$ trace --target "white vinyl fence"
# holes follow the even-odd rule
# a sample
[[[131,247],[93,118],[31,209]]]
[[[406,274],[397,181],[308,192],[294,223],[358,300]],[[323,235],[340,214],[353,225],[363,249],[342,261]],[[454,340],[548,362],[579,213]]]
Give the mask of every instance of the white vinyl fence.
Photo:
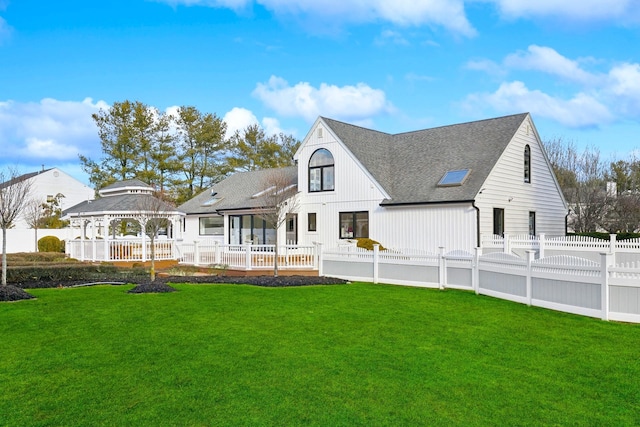
[[[604,319],[640,323],[640,263],[628,263],[614,264],[614,255],[606,252],[599,253],[599,262],[570,255],[554,255],[536,260],[534,250],[527,251],[524,258],[504,252],[491,252],[483,255],[480,248],[473,254],[462,251],[431,253],[418,253],[414,251],[390,250],[380,251],[376,245],[373,251],[352,247],[341,247],[321,252],[320,274],[350,280],[440,288],[452,288],[472,290],[480,294],[545,308]]]
[[[484,255],[491,252],[501,252],[518,255],[522,258],[527,250],[532,250],[536,252],[536,258],[543,258],[556,255],[570,255],[589,259],[596,262],[600,262],[600,253],[606,252],[614,255],[615,263],[640,262],[640,238],[621,240],[617,240],[616,235],[612,233],[607,240],[584,236],[546,236],[542,233],[538,236],[522,235],[511,235],[505,234],[504,237],[495,235],[483,235],[480,240]]]

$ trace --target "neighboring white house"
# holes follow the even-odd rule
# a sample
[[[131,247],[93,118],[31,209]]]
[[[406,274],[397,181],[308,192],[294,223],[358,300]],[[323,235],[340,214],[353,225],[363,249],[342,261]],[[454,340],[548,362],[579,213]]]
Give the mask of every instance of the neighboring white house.
[[[294,157],[297,165],[292,171],[291,181],[298,184],[297,215],[291,215],[281,231],[280,241],[293,241],[303,245],[319,242],[333,247],[342,240],[368,236],[386,247],[421,249],[434,252],[440,247],[470,251],[479,244],[481,234],[531,234],[564,235],[568,209],[530,115],[525,113],[503,117],[392,135],[320,117],[314,123]],[[261,219],[257,205],[252,201],[264,182],[261,176],[265,171],[235,174],[180,207],[186,215],[184,239],[199,239],[214,237],[225,243],[269,243],[270,230]]]
[[[36,200],[41,203],[50,202],[60,194],[60,209],[64,210],[84,201],[94,199],[95,190],[79,181],[58,168],[51,168],[21,175],[15,178],[14,181],[21,181],[28,180],[30,183],[30,199]],[[23,216],[16,219],[14,226],[15,229],[26,229],[30,228]],[[10,184],[11,182],[0,184],[1,185]]]
[[[94,190],[58,168],[51,168],[20,175],[12,180],[0,184],[0,186],[10,185],[14,182],[28,180],[30,184],[30,193],[29,198],[41,203],[47,202],[59,197],[60,207],[63,210],[82,202],[94,198]],[[36,251],[36,238],[41,238],[48,235],[64,238],[67,234],[66,230],[54,229],[39,229],[36,236],[36,231],[30,228],[22,213],[16,220],[12,228],[7,231],[7,251],[11,253]]]

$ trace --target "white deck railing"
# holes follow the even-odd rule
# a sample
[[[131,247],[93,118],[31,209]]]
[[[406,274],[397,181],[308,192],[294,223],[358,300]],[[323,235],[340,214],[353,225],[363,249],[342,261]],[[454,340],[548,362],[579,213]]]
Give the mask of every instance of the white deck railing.
[[[179,245],[178,259],[182,263],[198,266],[215,266],[248,270],[257,269],[274,269],[275,257],[275,245],[233,245],[221,244],[216,241],[206,241],[184,242]],[[278,269],[318,269],[318,251],[316,245],[278,245]]]
[[[65,246],[67,254],[71,257],[82,261],[131,262],[145,262],[151,260],[152,249],[150,239],[134,238],[126,238],[128,239],[106,240],[99,239],[85,240],[73,240],[67,241]],[[171,260],[176,259],[175,248],[175,242],[170,239],[155,239],[154,244],[155,249],[154,260]]]

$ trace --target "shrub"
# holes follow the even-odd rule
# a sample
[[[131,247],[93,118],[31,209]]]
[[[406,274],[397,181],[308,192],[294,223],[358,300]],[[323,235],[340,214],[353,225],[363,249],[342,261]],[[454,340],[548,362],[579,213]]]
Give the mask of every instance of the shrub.
[[[7,261],[10,266],[22,266],[38,264],[38,265],[56,263],[77,263],[78,260],[71,258],[67,258],[64,253],[56,252],[23,252],[17,253],[7,254]]]
[[[369,238],[357,238],[357,246],[368,250],[373,250],[373,245],[378,244],[379,246],[379,250],[385,250],[385,248],[378,242]]]
[[[64,252],[64,244],[58,237],[54,236],[45,236],[38,240],[38,252]]]
[[[121,268],[111,265],[100,265],[84,263],[68,263],[64,263],[24,266],[9,266],[7,270],[7,282],[17,284],[21,287],[25,288],[42,287],[40,288],[54,287],[72,282],[115,281],[122,282],[133,281],[147,278],[148,274],[142,269],[133,269]]]

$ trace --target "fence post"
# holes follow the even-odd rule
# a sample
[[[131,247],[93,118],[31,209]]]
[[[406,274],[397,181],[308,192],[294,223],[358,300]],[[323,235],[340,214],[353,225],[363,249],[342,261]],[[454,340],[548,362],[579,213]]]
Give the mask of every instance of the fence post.
[[[530,306],[532,305],[532,263],[535,257],[535,251],[531,250],[527,250],[526,253],[527,268],[526,285],[526,293],[527,305]]]
[[[323,245],[321,242],[317,242],[316,245],[316,250],[317,264],[318,274],[319,276],[323,276]]]
[[[509,234],[505,233],[503,235],[503,252],[509,254],[511,253],[511,244]]]
[[[287,266],[290,264],[289,251],[289,245],[287,242],[285,245],[285,266]]]
[[[252,268],[251,249],[251,245],[249,244],[245,244],[245,266],[246,270],[251,270]]]
[[[539,236],[539,249],[538,258],[541,259],[545,257],[545,233],[541,233]]]
[[[104,254],[103,261],[109,261],[111,260],[110,247],[110,243],[108,230],[108,226],[106,227],[107,231],[107,232],[103,234],[104,242]]]
[[[145,262],[147,259],[147,246],[146,235],[144,231],[143,232],[141,234],[141,243],[142,247],[141,248],[141,252],[142,262]],[[143,225],[143,231],[145,227]]]
[[[193,263],[194,261],[194,266],[199,266],[200,258],[199,240],[194,240],[194,255]]]
[[[218,241],[215,241],[214,244],[214,262],[216,265],[220,265],[221,263],[221,250],[220,245]]]
[[[446,261],[444,257],[445,249],[444,247],[439,247],[439,258],[438,256],[439,262],[439,289],[442,290],[445,288],[446,280]]]
[[[613,262],[615,263],[617,248],[617,235],[615,234],[610,234],[610,253],[614,254],[614,260]]]
[[[379,271],[379,244],[374,244],[373,247],[373,283],[376,284],[378,283]]]
[[[612,264],[613,254],[609,253],[601,253],[601,260],[600,264],[601,268],[601,294],[602,316],[602,320],[609,321],[609,268]]]
[[[474,256],[472,264],[472,286],[477,296],[479,293],[479,258],[482,254],[482,247],[476,247],[474,251]]]

